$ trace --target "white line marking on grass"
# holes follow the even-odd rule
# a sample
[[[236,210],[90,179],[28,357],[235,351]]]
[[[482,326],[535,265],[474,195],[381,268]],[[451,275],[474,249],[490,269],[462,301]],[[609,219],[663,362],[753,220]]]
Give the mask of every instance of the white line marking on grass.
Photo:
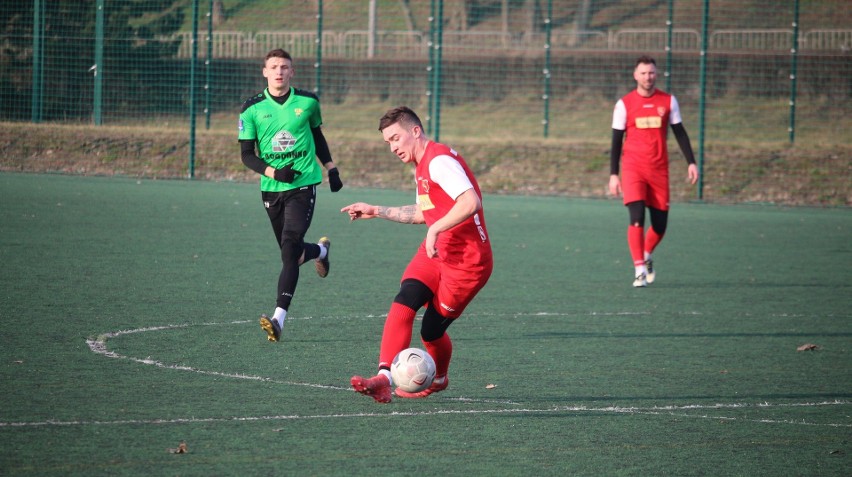
[[[841,427],[852,427],[852,424],[829,423],[823,424],[789,420],[755,419],[746,418],[702,416],[672,413],[673,410],[708,409],[808,407],[825,406],[840,406],[852,404],[850,401],[827,401],[808,403],[782,403],[778,404],[764,403],[755,404],[743,403],[702,405],[635,407],[608,406],[600,407],[576,406],[561,406],[537,409],[526,408],[520,409],[490,409],[444,410],[373,412],[334,414],[251,416],[213,417],[207,418],[143,419],[105,421],[97,420],[87,421],[83,420],[63,421],[52,420],[33,422],[0,422],[0,428],[14,428],[52,426],[136,425],[143,424],[157,425],[172,424],[186,424],[220,422],[252,422],[296,420],[369,418],[383,418],[425,416],[438,414],[447,415],[506,414],[555,413],[575,412],[580,413],[590,412],[599,413],[667,415],[682,417],[775,424],[788,424],[812,426]]]
[[[138,358],[119,354],[107,348],[107,340],[119,336],[144,332],[186,328],[192,326],[208,326],[252,323],[251,319],[227,322],[212,322],[196,324],[175,324],[116,331],[101,334],[95,339],[86,339],[87,344],[92,352],[114,359],[124,359],[142,364],[155,366],[159,368],[192,372],[205,375],[288,385],[300,386],[324,389],[355,392],[351,387],[345,387],[293,381],[282,381],[271,378],[238,373],[228,373],[201,369],[188,366],[169,364],[150,358]],[[465,399],[466,402],[488,404],[519,405],[510,401],[504,401],[481,399]],[[308,320],[313,317],[300,317],[299,319]],[[366,315],[368,319],[375,315]]]
[[[199,374],[280,384],[295,385],[322,389],[345,390],[351,389],[336,386],[290,381],[281,381],[266,377],[206,370],[185,366],[168,364],[149,358],[142,359],[123,355],[107,349],[106,343],[108,339],[123,335],[149,331],[156,331],[183,328],[196,325],[184,324],[178,324],[118,331],[101,334],[97,339],[87,339],[86,342],[92,352],[116,359],[123,359],[167,369],[195,372]],[[200,326],[207,326],[227,324],[243,324],[252,322],[247,320],[222,323],[201,323]]]
[[[816,426],[842,428],[847,427],[852,427],[852,424],[832,423],[814,423],[801,420],[777,419],[765,419],[737,417],[687,414],[671,412],[677,410],[711,409],[776,408],[829,406],[834,405],[849,405],[850,401],[832,401],[813,403],[787,403],[771,404],[766,402],[754,404],[735,403],[731,404],[700,405],[668,406],[653,407],[649,409],[633,408],[626,408],[623,412],[628,413],[652,415],[667,415],[671,416],[698,419],[711,419],[729,421],[739,421],[774,424],[787,424],[807,426]]]
[[[716,416],[705,414],[695,415],[686,412],[696,410],[753,409],[771,409],[797,407],[842,406],[852,404],[848,401],[834,401],[793,403],[737,403],[697,404],[639,407],[606,406],[602,407],[572,406],[562,406],[537,409],[523,408],[495,409],[438,410],[402,412],[396,411],[386,412],[316,415],[282,415],[268,416],[193,418],[136,420],[92,421],[63,421],[51,420],[35,422],[0,422],[0,428],[51,426],[114,425],[139,424],[175,424],[217,422],[239,422],[372,417],[402,417],[441,414],[452,415],[554,413],[562,412],[661,415],[684,418],[752,422],[757,423],[831,427],[840,428],[852,427],[852,424],[836,423],[815,423],[802,420],[748,418],[744,417]],[[150,358],[144,359],[121,355],[107,348],[107,340],[118,336],[144,332],[186,328],[192,326],[208,326],[251,323],[250,319],[227,322],[216,322],[193,324],[174,324],[108,332],[86,341],[91,351],[113,359],[123,359],[167,369],[188,371],[206,375],[333,390],[353,391],[348,387],[344,387],[292,381],[281,381],[266,377],[206,370],[187,366],[166,364]],[[438,398],[448,402],[511,406],[520,406],[520,403],[505,400],[474,399],[462,397],[452,398]],[[540,312],[525,314],[529,316],[563,316],[569,314]],[[591,315],[625,315],[645,313],[591,313]],[[301,321],[326,317],[300,317]],[[367,315],[361,318],[377,318],[385,315]],[[497,315],[490,312],[481,315]],[[519,316],[515,312],[507,315]]]

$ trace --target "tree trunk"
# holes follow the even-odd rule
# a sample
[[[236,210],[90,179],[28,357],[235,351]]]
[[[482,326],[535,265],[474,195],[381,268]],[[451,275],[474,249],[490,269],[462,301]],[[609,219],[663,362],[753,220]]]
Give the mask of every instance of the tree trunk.
[[[223,0],[214,0],[212,6],[212,20],[213,26],[218,26],[222,24],[226,19],[225,8],[224,10]]]
[[[447,28],[453,30],[466,31],[469,26],[468,4],[467,0],[459,0],[458,2],[454,2],[448,7],[449,11],[447,17]]]
[[[590,18],[591,4],[591,0],[582,0],[580,3],[579,8],[575,15],[574,24],[574,31],[575,35],[571,41],[571,46],[577,46],[583,42],[583,33],[588,31]]]
[[[502,0],[501,11],[503,47],[508,47],[509,43],[509,0]]]
[[[526,0],[526,10],[528,13],[528,25],[526,33],[532,34],[542,30],[542,15],[538,0]]]
[[[416,23],[414,18],[409,4],[409,0],[400,0],[401,5],[408,30],[412,32],[416,30]]]

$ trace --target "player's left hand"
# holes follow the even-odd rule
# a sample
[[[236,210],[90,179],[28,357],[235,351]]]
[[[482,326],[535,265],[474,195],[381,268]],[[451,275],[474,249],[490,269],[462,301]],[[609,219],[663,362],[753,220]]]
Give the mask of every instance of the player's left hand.
[[[424,244],[427,255],[430,258],[435,258],[438,256],[437,243],[438,233],[433,231],[431,227],[427,231],[427,233]]]
[[[689,164],[688,169],[688,179],[693,186],[697,183],[699,176],[698,170],[696,164]]]
[[[338,169],[335,167],[327,171],[328,176],[329,184],[331,192],[337,192],[342,189],[343,185],[342,181],[340,178]]]

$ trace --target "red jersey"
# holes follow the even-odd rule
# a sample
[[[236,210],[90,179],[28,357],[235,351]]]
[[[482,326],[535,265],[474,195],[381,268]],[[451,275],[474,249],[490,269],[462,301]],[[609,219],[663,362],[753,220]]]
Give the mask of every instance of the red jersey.
[[[657,88],[650,97],[643,97],[634,90],[622,97],[616,106],[613,118],[613,129],[625,130],[625,141],[623,147],[622,158],[623,169],[643,169],[668,170],[667,136],[669,124],[676,124],[682,122],[676,100],[673,96]]]
[[[463,192],[472,187],[482,201],[482,196],[478,183],[464,160],[456,151],[445,145],[430,141],[421,160],[416,166],[415,173],[417,188],[417,202],[423,214],[426,224],[430,226],[448,213],[455,203],[455,199]],[[441,260],[449,265],[471,269],[481,269],[492,262],[492,253],[483,212],[481,209],[466,220],[452,228],[439,234],[437,247],[441,252]]]

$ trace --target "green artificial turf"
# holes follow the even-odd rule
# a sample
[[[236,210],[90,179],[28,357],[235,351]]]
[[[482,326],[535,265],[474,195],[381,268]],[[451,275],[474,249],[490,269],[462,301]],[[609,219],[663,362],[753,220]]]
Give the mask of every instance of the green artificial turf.
[[[383,321],[403,269],[426,229],[376,220],[351,222],[338,209],[356,200],[395,206],[413,202],[413,192],[345,188],[336,195],[322,187],[309,239],[332,239],[331,275],[320,280],[310,264],[305,266],[281,343],[269,343],[257,323],[258,314],[272,312],[279,263],[278,252],[255,184],[16,174],[0,173],[0,392],[0,474],[13,475],[849,475],[852,446],[852,315],[849,311],[852,276],[852,215],[849,210],[674,203],[666,237],[655,255],[657,282],[645,289],[634,289],[626,238],[627,213],[618,201],[486,195],[485,214],[495,253],[495,275],[459,321],[448,329],[455,345],[448,390],[428,398],[381,405],[348,389],[350,375],[374,373]],[[818,346],[813,351],[796,351],[807,342]],[[172,454],[182,441],[190,452]]]

